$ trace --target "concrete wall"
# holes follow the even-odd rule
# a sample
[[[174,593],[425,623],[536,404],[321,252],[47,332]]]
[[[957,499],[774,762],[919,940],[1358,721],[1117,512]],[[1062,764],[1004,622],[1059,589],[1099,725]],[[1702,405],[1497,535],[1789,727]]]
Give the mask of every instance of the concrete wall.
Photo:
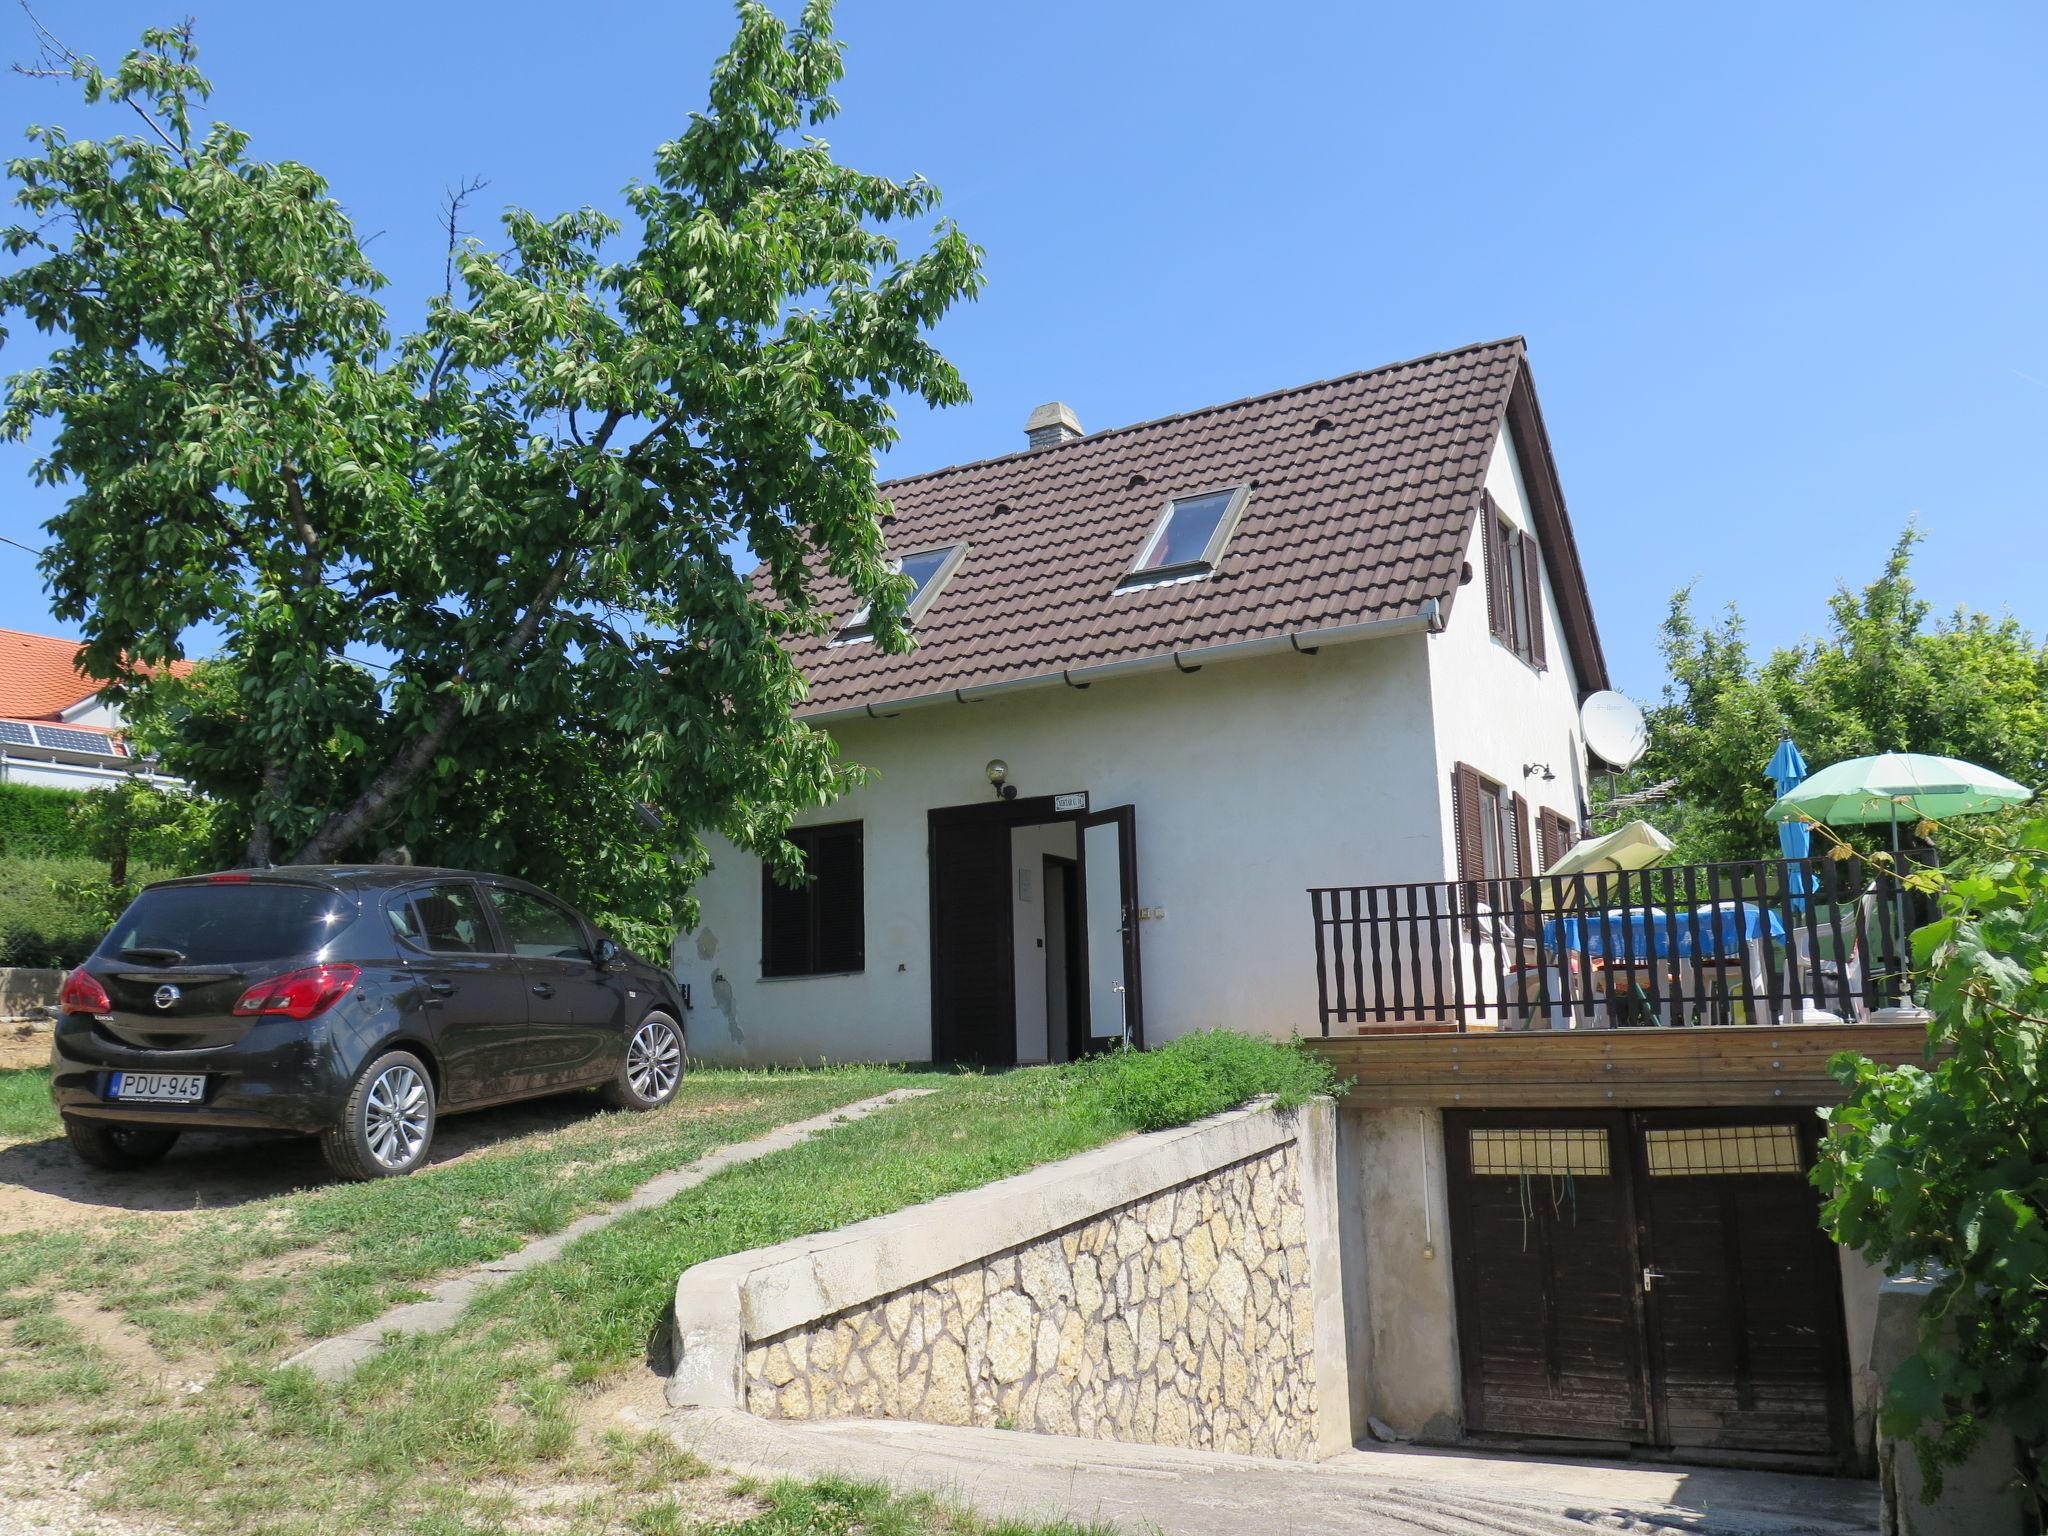
[[[1560,624],[1546,557],[1543,561],[1542,602],[1547,669],[1538,672],[1490,635],[1487,613],[1485,553],[1478,527],[1466,554],[1474,575],[1452,603],[1444,632],[1433,638],[1428,654],[1439,777],[1446,785],[1439,799],[1443,836],[1455,847],[1448,779],[1453,766],[1461,761],[1529,800],[1532,837],[1537,806],[1558,810],[1578,825],[1583,816],[1587,768],[1576,719],[1581,687]],[[1533,535],[1533,520],[1511,435],[1502,430],[1485,481],[1504,517]],[[1550,765],[1554,779],[1524,776],[1523,766],[1534,762]]]
[[[1371,1415],[1402,1436],[1441,1442],[1456,1440],[1462,1432],[1462,1405],[1445,1186],[1442,1112],[1435,1109],[1344,1110],[1337,1117],[1337,1174],[1345,1273],[1346,1329],[1353,1366],[1352,1415],[1359,1426]]]
[[[927,810],[989,800],[984,764],[1000,756],[1023,796],[1088,791],[1093,807],[1135,806],[1139,902],[1165,911],[1141,930],[1146,1036],[1154,1044],[1190,1030],[1222,1025],[1277,1035],[1318,1029],[1312,941],[1305,890],[1309,885],[1444,877],[1444,777],[1430,757],[1428,637],[1414,633],[1330,647],[1315,656],[1284,655],[1099,681],[1084,692],[1058,687],[926,707],[833,728],[845,756],[875,770],[874,782],[807,819],[864,821],[867,970],[851,977],[760,979],[760,868],[754,858],[714,842],[714,868],[700,884],[701,923],[676,944],[676,972],[693,987],[690,1046],[701,1061],[927,1060],[931,1053]]]
[[[1990,1425],[1974,1453],[1959,1466],[1943,1469],[1941,1492],[1929,1503],[1919,1459],[1909,1443],[1880,1438],[1877,1448],[1882,1536],[2022,1536],[2028,1526],[2022,1501],[2015,1487],[2012,1437],[2001,1425]],[[1921,1311],[1933,1287],[1926,1280],[1885,1279],[1874,1301],[1868,1365],[1873,1376],[1881,1382],[1918,1349]]]
[[[676,1363],[667,1395],[674,1406],[747,1409],[774,1418],[888,1417],[1314,1459],[1349,1448],[1352,1435],[1338,1260],[1333,1109],[1324,1101],[1287,1112],[1256,1105],[1173,1131],[1137,1137],[1008,1180],[836,1231],[695,1266],[679,1277],[674,1308]]]
[[[14,967],[0,967],[0,1018],[28,1017],[42,1010],[55,1008],[65,973],[57,969]]]

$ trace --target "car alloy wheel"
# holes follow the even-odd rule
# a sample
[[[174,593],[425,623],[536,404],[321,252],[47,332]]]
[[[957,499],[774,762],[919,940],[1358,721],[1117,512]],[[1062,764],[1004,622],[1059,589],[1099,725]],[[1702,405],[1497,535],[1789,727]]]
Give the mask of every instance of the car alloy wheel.
[[[682,1065],[682,1046],[676,1027],[664,1018],[654,1018],[644,1023],[632,1038],[627,1052],[626,1073],[633,1090],[645,1100],[660,1101],[672,1092],[680,1076]]]
[[[401,1061],[388,1067],[375,1078],[364,1100],[365,1139],[373,1157],[388,1170],[406,1168],[420,1156],[426,1140],[429,1121],[429,1098],[427,1088],[418,1071]]]

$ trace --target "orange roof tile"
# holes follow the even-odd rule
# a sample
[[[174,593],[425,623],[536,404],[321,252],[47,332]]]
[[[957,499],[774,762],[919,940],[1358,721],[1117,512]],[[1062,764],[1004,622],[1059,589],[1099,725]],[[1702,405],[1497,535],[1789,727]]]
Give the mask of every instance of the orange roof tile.
[[[78,641],[0,628],[0,715],[22,720],[55,719],[65,710],[93,695],[106,681],[88,676],[77,666]],[[182,677],[191,671],[193,663],[181,661],[171,664],[171,674]]]

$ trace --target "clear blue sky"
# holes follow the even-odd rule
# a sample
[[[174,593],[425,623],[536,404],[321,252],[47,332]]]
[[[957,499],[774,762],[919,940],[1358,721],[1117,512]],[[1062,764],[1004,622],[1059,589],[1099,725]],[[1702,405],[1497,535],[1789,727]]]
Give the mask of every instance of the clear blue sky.
[[[2035,4],[1719,6],[1221,4],[1046,6],[843,0],[839,21],[850,63],[832,143],[865,170],[929,175],[988,258],[988,291],[941,332],[977,396],[971,407],[907,420],[889,474],[1012,450],[1033,404],[1059,397],[1093,430],[1514,332],[1526,334],[1615,680],[1642,697],[1661,683],[1654,633],[1671,589],[1692,580],[1707,606],[1738,599],[1762,642],[1817,631],[1837,580],[1865,581],[1911,513],[1929,532],[1919,571],[1926,596],[2048,623],[2048,9]],[[143,24],[195,5],[219,112],[255,134],[257,152],[319,167],[374,243],[401,321],[440,280],[439,196],[461,176],[490,178],[474,227],[498,205],[620,207],[618,190],[701,101],[706,69],[732,28],[723,5],[362,0],[343,8],[222,0],[38,0],[43,20],[77,49],[114,58]],[[56,494],[27,484],[27,451],[0,448],[0,534],[36,544]],[[0,123],[52,120],[101,133],[64,85],[0,78]],[[0,545],[0,625],[53,628],[30,556]],[[27,23],[0,10],[0,54],[28,57]],[[18,331],[0,370],[31,362],[38,343]]]

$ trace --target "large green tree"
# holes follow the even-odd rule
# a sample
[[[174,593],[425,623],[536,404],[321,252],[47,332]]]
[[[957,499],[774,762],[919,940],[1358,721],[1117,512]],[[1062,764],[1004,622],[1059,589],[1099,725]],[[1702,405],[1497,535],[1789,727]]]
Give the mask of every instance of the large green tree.
[[[951,405],[966,391],[928,336],[948,308],[980,287],[980,251],[936,213],[936,189],[842,167],[812,130],[832,115],[841,62],[828,0],[811,0],[796,27],[743,0],[736,39],[711,76],[709,100],[625,193],[625,222],[588,208],[548,218],[510,209],[497,242],[451,241],[448,287],[401,333],[379,298],[384,282],[324,180],[302,164],[254,158],[247,134],[199,117],[210,95],[188,27],[154,31],[113,71],[54,47],[47,69],[130,116],[135,131],[87,140],[44,126],[10,168],[26,218],[3,237],[17,264],[0,281],[0,304],[54,337],[48,361],[11,377],[0,427],[16,438],[43,433],[38,476],[71,489],[44,563],[58,613],[82,624],[88,667],[116,682],[174,768],[245,815],[248,861],[325,861],[395,846],[554,878],[611,913],[671,920],[703,856],[695,831],[713,826],[789,868],[788,818],[844,786],[828,740],[791,720],[805,687],[779,642],[824,623],[814,584],[829,571],[874,609],[877,644],[901,647],[904,586],[885,560],[874,458],[895,439],[893,397]],[[216,664],[189,685],[139,669],[183,655],[195,632],[220,636]],[[766,576],[752,588],[722,551],[744,541]],[[905,220],[920,232],[908,250],[889,231]]]
[[[1682,856],[1695,859],[1752,858],[1776,849],[1773,830],[1763,818],[1774,792],[1762,773],[1782,733],[1789,732],[1815,767],[1846,758],[1892,750],[1934,753],[1976,761],[2031,786],[2048,781],[2048,644],[2038,644],[2013,618],[1959,610],[1937,618],[1914,590],[1910,557],[1921,535],[1910,527],[1893,546],[1881,575],[1858,591],[1845,586],[1830,599],[1827,630],[1817,638],[1755,657],[1741,615],[1732,605],[1717,622],[1698,618],[1689,588],[1674,595],[1661,640],[1669,677],[1662,699],[1647,711],[1651,747],[1624,787],[1675,781],[1669,797],[1648,813],[1677,838]]]

